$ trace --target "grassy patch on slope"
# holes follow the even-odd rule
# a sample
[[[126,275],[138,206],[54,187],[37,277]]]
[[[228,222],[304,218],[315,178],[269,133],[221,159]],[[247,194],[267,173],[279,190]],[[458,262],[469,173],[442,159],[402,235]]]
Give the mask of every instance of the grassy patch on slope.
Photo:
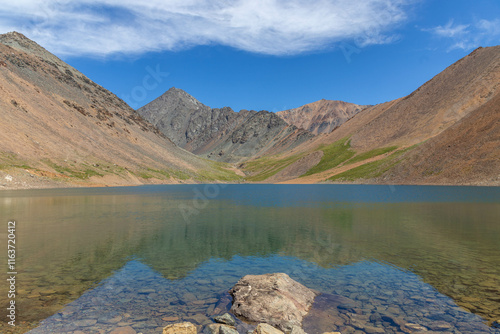
[[[390,146],[392,147],[379,148],[366,152],[359,154],[355,156],[351,159],[346,162],[346,165],[352,164],[361,161],[369,159],[395,150],[399,147],[395,146]]]
[[[350,147],[350,139],[346,137],[335,142],[329,145],[320,146],[316,151],[323,151],[323,155],[320,162],[300,177],[302,177],[322,172],[336,167],[345,162],[348,164],[368,159],[397,149],[397,146],[376,149],[356,156],[356,152]],[[244,169],[254,175],[247,178],[248,181],[263,181],[277,173],[298,160],[305,155],[301,154],[282,159],[276,156],[271,157],[267,156],[248,162]]]
[[[28,165],[25,161],[20,159],[17,155],[12,153],[0,152],[0,170],[3,170],[11,168],[33,169],[37,169]]]
[[[336,167],[347,160],[353,157],[357,153],[351,149],[350,142],[350,138],[343,138],[329,145],[325,145],[318,148],[318,151],[323,151],[323,156],[320,162],[305,173],[301,177],[310,175],[322,172]]]
[[[161,180],[166,180],[171,178],[171,177],[176,179],[185,180],[190,179],[192,176],[184,172],[179,170],[163,169],[156,169],[148,167],[142,167],[141,169],[133,171],[129,171],[134,175],[147,180],[153,178]]]
[[[240,176],[233,171],[234,170],[227,169],[230,165],[226,163],[214,161],[206,159],[207,163],[212,167],[212,170],[206,170],[198,171],[196,179],[201,182],[212,182],[216,181],[233,182],[242,180],[242,176]]]
[[[279,158],[278,156],[264,157],[246,163],[245,170],[250,172],[255,175],[248,176],[246,180],[256,182],[263,181],[272,176],[276,174],[285,168],[292,164],[298,160],[304,155],[300,154],[284,158]]]
[[[351,169],[339,174],[335,175],[327,180],[334,181],[338,180],[345,181],[354,181],[360,179],[366,179],[379,177],[400,162],[397,158],[417,146],[417,144],[408,148],[395,152],[387,157],[380,160],[364,164],[360,166]]]
[[[83,180],[87,179],[93,176],[104,176],[100,173],[95,170],[96,169],[91,168],[85,164],[80,165],[81,169],[77,167],[71,168],[68,166],[62,166],[55,163],[48,159],[43,161],[45,164],[53,169],[58,173],[62,175]]]

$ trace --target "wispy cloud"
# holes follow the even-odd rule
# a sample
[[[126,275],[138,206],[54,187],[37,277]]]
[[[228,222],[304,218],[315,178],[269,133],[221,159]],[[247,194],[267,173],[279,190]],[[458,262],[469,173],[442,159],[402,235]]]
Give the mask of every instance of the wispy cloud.
[[[500,19],[490,20],[481,19],[469,24],[456,24],[452,19],[445,26],[439,26],[429,29],[424,29],[424,31],[430,32],[439,38],[449,39],[448,49],[451,50],[457,49],[470,50],[482,46],[488,45],[492,43],[497,44],[500,36]]]
[[[454,25],[454,24],[453,20],[450,20],[447,25],[443,26],[438,26],[430,30],[432,31],[437,35],[441,37],[456,37],[462,35],[467,32],[469,25]]]
[[[275,55],[296,54],[326,48],[339,41],[354,39],[361,45],[391,43],[395,38],[391,30],[397,25],[405,21],[409,4],[416,0],[200,0],[150,0],[146,1],[126,0],[45,0],[18,0],[4,3],[0,9],[0,29],[4,32],[15,30],[23,33],[59,55],[79,55],[104,56],[119,53],[132,54],[161,50],[176,50],[198,45],[220,44],[251,52]]]

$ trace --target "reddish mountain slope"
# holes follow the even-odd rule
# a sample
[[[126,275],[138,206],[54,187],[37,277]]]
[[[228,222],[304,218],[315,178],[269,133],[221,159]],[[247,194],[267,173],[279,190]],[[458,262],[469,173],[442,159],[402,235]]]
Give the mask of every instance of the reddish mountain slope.
[[[316,135],[322,133],[329,133],[355,115],[367,107],[341,101],[333,101],[324,99],[303,106],[298,108],[277,112],[276,114],[285,120],[289,125],[294,125],[298,128],[304,129]]]
[[[492,99],[437,136],[430,139],[408,154],[404,160],[383,178],[387,182],[412,184],[427,183],[434,184],[438,183],[453,184],[492,185],[500,185],[500,92]]]

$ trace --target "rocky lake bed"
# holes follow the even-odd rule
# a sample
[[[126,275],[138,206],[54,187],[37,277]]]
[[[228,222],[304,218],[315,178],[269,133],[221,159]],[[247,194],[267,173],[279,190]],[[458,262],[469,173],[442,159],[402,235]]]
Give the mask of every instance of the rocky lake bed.
[[[329,332],[339,332],[343,334],[378,333],[408,333],[419,332],[434,333],[500,333],[500,329],[489,327],[483,319],[461,308],[450,298],[442,295],[430,286],[421,282],[415,275],[377,263],[364,263],[341,269],[333,275],[303,263],[298,263],[285,259],[276,259],[277,264],[293,264],[292,276],[308,275],[309,284],[316,287],[322,286],[325,292],[316,297],[314,304],[303,320],[303,330],[310,334]],[[237,265],[255,265],[255,260],[241,258],[230,264],[214,263],[203,266],[189,277],[175,282],[169,282],[140,262],[132,261],[102,284],[84,295],[53,316],[45,320],[29,333],[38,334],[51,332],[66,333],[162,333],[164,327],[178,322],[191,322],[201,331],[214,322],[214,318],[230,311],[232,300],[227,288],[242,277]],[[255,329],[257,323],[249,324],[236,318],[236,331],[244,334]],[[212,275],[214,270],[220,275]]]
[[[20,239],[16,303],[18,321],[15,330],[0,322],[1,333],[112,333],[117,334],[162,333],[166,326],[190,321],[200,334],[215,323],[215,318],[229,312],[235,319],[235,330],[242,334],[253,331],[259,323],[266,322],[287,333],[291,329],[265,318],[249,320],[245,314],[232,310],[233,298],[229,292],[244,276],[283,273],[304,286],[318,293],[307,313],[302,316],[301,327],[308,334],[339,332],[343,334],[436,332],[443,333],[497,333],[500,316],[500,273],[497,265],[500,260],[497,192],[491,188],[347,186],[273,186],[229,185],[186,221],[178,208],[193,204],[193,196],[200,186],[171,186],[95,189],[18,190],[0,195],[0,220],[17,219],[16,236]],[[0,282],[0,289],[7,288],[5,282]]]

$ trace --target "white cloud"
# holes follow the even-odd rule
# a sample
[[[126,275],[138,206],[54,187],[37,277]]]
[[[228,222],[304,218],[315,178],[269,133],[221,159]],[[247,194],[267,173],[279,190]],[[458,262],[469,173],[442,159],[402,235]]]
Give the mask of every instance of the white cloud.
[[[453,24],[453,20],[450,20],[446,26],[438,26],[432,29],[433,32],[437,35],[441,37],[454,37],[459,36],[467,32],[469,25],[455,25]]]
[[[490,20],[481,19],[469,24],[455,24],[453,20],[451,20],[444,26],[439,26],[429,29],[423,29],[431,33],[440,38],[450,39],[448,49],[451,50],[457,49],[470,50],[482,46],[486,46],[492,44],[498,44],[500,36],[500,19]]]
[[[359,45],[391,43],[395,38],[390,30],[405,20],[407,6],[416,0],[179,0],[151,0],[147,1],[125,0],[45,0],[16,0],[2,5],[0,9],[0,28],[5,32],[15,30],[25,34],[58,55],[79,55],[104,56],[119,53],[131,54],[160,50],[175,50],[197,45],[220,44],[252,52],[276,55],[295,54],[326,48],[336,42],[351,39],[357,40]]]

